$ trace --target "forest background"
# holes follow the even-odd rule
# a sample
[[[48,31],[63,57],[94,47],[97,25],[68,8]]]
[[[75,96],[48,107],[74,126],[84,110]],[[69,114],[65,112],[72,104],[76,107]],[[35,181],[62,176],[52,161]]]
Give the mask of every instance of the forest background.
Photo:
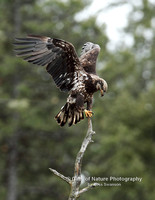
[[[136,5],[130,1],[113,1],[107,9],[124,4],[129,4],[132,8],[128,16],[127,26],[122,30],[124,37],[128,35],[132,40],[131,45],[126,45],[126,41],[119,43],[112,51],[108,47],[110,41],[107,34],[104,19],[102,25],[97,23],[97,13],[86,19],[79,21],[76,15],[90,5],[91,0],[68,0],[64,1],[52,0],[13,0],[0,0],[0,199],[13,200],[56,200],[67,199],[69,192],[68,185],[50,172],[48,168],[54,168],[66,176],[72,177],[75,158],[87,129],[86,119],[76,126],[60,128],[53,118],[66,101],[67,94],[63,93],[58,90],[45,69],[23,61],[15,56],[12,44],[15,36],[25,36],[29,34],[36,34],[59,38],[69,41],[76,47],[79,56],[81,48],[85,42],[90,41],[98,44],[102,47],[99,55],[97,73],[108,82],[109,88],[108,92],[102,99],[99,94],[95,94],[93,123],[94,129],[97,133],[94,137],[94,143],[90,145],[84,157],[82,174],[86,177],[142,177],[142,182],[121,182],[121,187],[99,187],[84,194],[79,198],[82,200],[87,199],[92,200],[97,199],[120,200],[153,200],[155,196],[155,181],[154,177],[155,173],[155,4],[148,0],[141,0],[141,5]],[[115,24],[115,15],[113,19]]]

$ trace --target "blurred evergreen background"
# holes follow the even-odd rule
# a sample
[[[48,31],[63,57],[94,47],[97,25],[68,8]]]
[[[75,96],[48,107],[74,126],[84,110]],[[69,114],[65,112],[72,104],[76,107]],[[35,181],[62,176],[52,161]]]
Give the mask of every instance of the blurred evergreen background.
[[[29,64],[15,57],[12,44],[15,36],[26,36],[26,34],[36,34],[65,39],[73,43],[79,54],[82,46],[87,40],[101,45],[101,52],[98,61],[97,73],[108,82],[109,90],[105,97],[101,98],[99,93],[95,94],[93,125],[96,132],[94,139],[95,143],[90,145],[84,156],[82,173],[88,176],[104,177],[115,176],[134,177],[132,176],[142,177],[142,183],[122,183],[122,187],[102,187],[94,189],[82,195],[79,199],[100,200],[153,200],[155,196],[155,107],[155,4],[150,0],[141,0],[141,5],[136,5],[129,1],[113,1],[107,9],[127,3],[132,8],[128,17],[128,24],[122,32],[124,37],[128,35],[132,38],[132,45],[126,45],[125,41],[120,43],[112,50],[108,49],[109,41],[105,24],[99,25],[96,21],[98,13],[84,20],[78,20],[77,15],[91,4],[91,0],[0,0],[0,199],[13,200],[58,200],[67,199],[69,192],[69,186],[49,171],[49,167],[54,168],[63,174],[72,177],[75,158],[87,129],[87,120],[83,121],[79,124],[70,128],[60,128],[53,118],[66,101],[67,95],[59,91],[44,68]],[[113,16],[113,23],[115,23],[115,16]]]

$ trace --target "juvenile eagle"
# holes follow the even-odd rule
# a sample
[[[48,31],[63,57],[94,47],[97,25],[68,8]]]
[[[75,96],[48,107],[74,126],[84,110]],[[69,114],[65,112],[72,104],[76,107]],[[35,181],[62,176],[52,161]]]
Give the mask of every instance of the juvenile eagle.
[[[45,66],[48,73],[52,76],[54,81],[56,85],[60,90],[64,92],[68,92],[69,96],[68,96],[66,104],[62,107],[60,111],[55,117],[55,118],[60,126],[64,126],[67,122],[70,127],[73,124],[75,124],[84,118],[84,111],[87,118],[92,116],[92,105],[93,93],[100,90],[102,97],[107,90],[107,84],[105,80],[99,77],[96,73],[96,62],[100,49],[99,45],[88,42],[82,47],[81,56],[78,58],[76,51],[73,45],[66,41],[59,39],[42,36],[29,35],[25,38],[16,38],[15,47],[15,51],[17,56],[22,57],[27,61],[38,65]],[[83,108],[85,103],[87,103],[87,109]]]

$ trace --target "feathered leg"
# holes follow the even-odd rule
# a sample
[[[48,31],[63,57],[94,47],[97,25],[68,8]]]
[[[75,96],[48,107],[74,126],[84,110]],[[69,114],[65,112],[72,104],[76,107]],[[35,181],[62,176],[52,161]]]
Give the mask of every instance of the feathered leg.
[[[93,97],[91,97],[87,102],[87,109],[84,110],[86,117],[92,117],[93,113],[92,111],[92,107]]]

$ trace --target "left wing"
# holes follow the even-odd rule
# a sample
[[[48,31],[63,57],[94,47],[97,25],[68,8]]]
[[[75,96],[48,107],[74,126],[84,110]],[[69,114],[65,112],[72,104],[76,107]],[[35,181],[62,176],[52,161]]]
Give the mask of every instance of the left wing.
[[[96,62],[98,55],[100,51],[100,49],[99,45],[94,45],[96,46],[92,49],[88,51],[80,56],[79,60],[81,64],[81,65],[86,72],[90,74],[96,74]]]
[[[46,66],[46,69],[48,73],[52,76],[57,86],[58,87],[63,91],[69,91],[73,86],[74,72],[77,70],[82,69],[77,55],[74,46],[70,43],[63,40],[58,39],[54,38],[53,39],[49,37],[41,36],[28,35],[26,38],[15,38],[16,42],[14,43],[15,47],[15,51],[17,56],[22,57],[27,61],[37,65]]]

